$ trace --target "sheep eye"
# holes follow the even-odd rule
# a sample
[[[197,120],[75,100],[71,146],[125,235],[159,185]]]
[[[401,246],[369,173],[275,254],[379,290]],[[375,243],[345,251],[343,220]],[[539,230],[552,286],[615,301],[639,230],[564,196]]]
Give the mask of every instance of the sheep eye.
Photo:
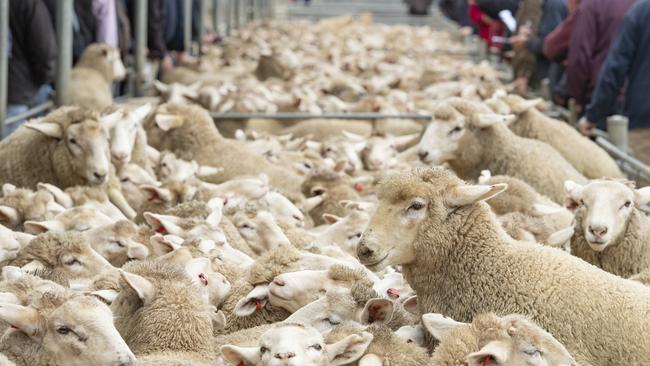
[[[584,200],[581,199],[580,201],[580,205],[585,206],[587,205],[585,203]]]
[[[129,181],[129,178],[127,177],[125,177],[121,179],[121,183],[122,182],[124,183]]]
[[[407,339],[406,343],[413,343],[413,340],[411,339]]]
[[[266,347],[261,347],[260,350],[261,353],[266,353],[270,350]]]
[[[114,241],[114,242],[118,247],[123,248],[125,247],[125,244],[123,242],[119,241]]]
[[[77,264],[81,265],[81,262],[75,258],[72,259],[64,263],[65,265],[70,266]]]
[[[334,325],[338,325],[341,323],[336,321],[335,321],[329,318],[323,319],[326,321],[331,325],[336,326]]]
[[[625,202],[624,206],[625,208],[629,208],[631,205],[631,201],[626,201],[628,202]]]
[[[69,140],[70,144],[72,144],[76,145],[77,143],[76,139],[72,138],[70,139]]]
[[[535,349],[530,349],[532,350],[525,350],[524,353],[531,357],[541,357],[541,353],[539,350]]]
[[[66,335],[70,333],[71,331],[71,329],[66,326],[61,326],[56,329],[57,333],[64,335]]]
[[[462,131],[463,128],[459,126],[457,126],[453,128],[449,133],[449,135],[452,135],[461,131]]]
[[[310,169],[312,168],[310,164],[308,163],[303,163],[303,165],[305,168]]]
[[[420,202],[413,202],[408,208],[408,210],[411,210],[418,211],[424,208],[424,204]]]
[[[312,348],[318,351],[321,351],[322,350],[322,346],[319,344],[315,344],[309,347]]]

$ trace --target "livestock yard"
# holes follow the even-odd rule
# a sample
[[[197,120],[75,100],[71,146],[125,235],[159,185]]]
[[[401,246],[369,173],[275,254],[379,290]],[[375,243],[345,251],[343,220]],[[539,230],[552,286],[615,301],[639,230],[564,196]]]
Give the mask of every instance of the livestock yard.
[[[555,97],[553,80],[522,77],[521,38],[535,33],[536,22],[521,24],[530,1],[520,0],[518,9],[494,20],[478,1],[455,1],[484,12],[474,29],[440,12],[449,1],[436,1],[423,9],[419,1],[298,1],[86,1],[0,0],[0,267],[0,366],[229,366],[571,366],[650,365],[650,186],[649,160],[636,130],[645,123],[638,112],[606,114],[607,120],[588,122],[597,105]],[[82,48],[86,17],[91,5],[97,32]],[[485,42],[478,37],[482,22],[506,30]],[[177,46],[159,31],[176,23]],[[625,19],[631,19],[650,0],[639,0]],[[635,77],[629,76],[627,98],[634,101]],[[591,98],[598,101],[601,82]],[[516,19],[519,31],[507,29]]]

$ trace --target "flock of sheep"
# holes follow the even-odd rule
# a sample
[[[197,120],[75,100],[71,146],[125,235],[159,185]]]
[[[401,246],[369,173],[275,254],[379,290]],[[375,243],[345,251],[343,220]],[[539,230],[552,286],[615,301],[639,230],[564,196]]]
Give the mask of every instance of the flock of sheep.
[[[475,65],[452,35],[425,28],[374,25],[369,17],[339,17],[312,24],[304,22],[252,23],[197,61],[177,69],[157,86],[162,96],[114,103],[109,92],[111,82],[125,75],[116,51],[105,45],[91,46],[73,72],[70,105],[28,122],[0,144],[0,256],[2,271],[0,286],[0,365],[59,366],[91,365],[384,366],[498,365],[503,366],[650,365],[650,221],[642,209],[650,202],[650,188],[636,188],[603,150],[567,125],[544,115],[542,102],[509,95],[495,70],[486,64]],[[424,112],[435,116],[425,123],[408,120],[353,121],[312,120],[296,123],[259,120],[215,124],[207,111],[229,112],[325,111]]]

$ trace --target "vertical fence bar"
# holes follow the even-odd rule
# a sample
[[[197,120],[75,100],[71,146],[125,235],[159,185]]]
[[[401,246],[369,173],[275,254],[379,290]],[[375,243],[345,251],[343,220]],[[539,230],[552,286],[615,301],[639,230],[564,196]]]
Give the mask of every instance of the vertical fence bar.
[[[252,22],[255,18],[255,0],[248,0],[246,3],[247,8],[246,10],[247,18],[247,22]]]
[[[0,136],[2,136],[6,116],[7,106],[7,88],[8,78],[7,71],[8,67],[9,29],[9,0],[0,0]]]
[[[56,10],[56,25],[58,52],[57,57],[56,74],[55,89],[56,87],[55,101],[57,105],[61,105],[65,103],[65,98],[68,93],[70,76],[72,65],[72,37],[73,15],[73,0],[58,0]]]
[[[240,8],[242,3],[238,0],[231,0],[233,1],[234,13],[233,18],[234,16],[234,25],[233,25],[235,29],[239,29],[240,28],[241,16]]]
[[[136,0],[135,5],[135,25],[134,56],[135,62],[134,95],[138,97],[143,96],[144,92],[144,68],[146,60],[147,36],[147,29],[148,19],[147,15],[148,9],[148,0]]]
[[[607,131],[611,142],[622,151],[626,153],[630,152],[629,151],[628,146],[628,131],[629,119],[626,117],[618,115],[615,115],[607,118]]]
[[[220,34],[219,23],[219,0],[212,0],[212,12],[213,30],[216,34]]]
[[[183,21],[184,51],[191,54],[192,48],[192,4],[192,0],[183,0],[183,14],[184,18]]]
[[[198,9],[199,17],[197,26],[198,28],[198,36],[197,34],[198,42],[198,54],[200,57],[203,53],[203,40],[205,32],[204,25],[204,20],[205,0],[199,0],[198,3]]]
[[[232,1],[234,0],[225,0],[226,2],[224,12],[225,16],[226,28],[226,35],[228,36],[231,34],[232,30],[232,15],[233,11],[232,6],[233,6]]]

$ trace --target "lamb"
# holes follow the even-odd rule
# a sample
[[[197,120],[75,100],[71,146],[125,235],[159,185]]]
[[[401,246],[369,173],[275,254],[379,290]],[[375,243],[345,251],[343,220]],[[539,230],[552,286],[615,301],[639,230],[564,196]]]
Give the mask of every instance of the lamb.
[[[9,137],[0,142],[0,182],[33,189],[41,182],[50,183],[62,189],[69,187],[87,185],[104,187],[109,198],[129,219],[136,215],[126,201],[119,188],[119,183],[115,178],[115,172],[110,163],[108,147],[108,137],[99,117],[95,112],[75,107],[62,107],[52,112],[41,119],[29,121]]]
[[[550,334],[524,316],[513,314],[502,317],[489,313],[476,316],[470,324],[457,322],[440,314],[424,314],[421,320],[427,329],[440,343],[432,354],[429,365],[433,366],[454,365],[461,365],[478,366],[492,363],[500,365],[531,365],[536,364],[559,365],[577,365],[575,361],[563,345]]]
[[[632,276],[650,267],[650,219],[638,208],[650,202],[650,187],[636,189],[633,182],[614,180],[594,180],[583,186],[570,181],[566,182],[568,197],[568,206],[575,211],[576,220],[575,229],[570,243],[572,254],[606,271],[625,278]]]
[[[518,137],[503,124],[514,117],[495,114],[483,105],[456,98],[452,98],[439,105],[434,113],[435,119],[428,127],[420,143],[420,156],[426,163],[439,164],[447,162],[462,179],[474,179],[486,168],[495,174],[512,176],[523,180],[540,193],[559,203],[563,202],[565,193],[562,188],[564,181],[570,179],[580,183],[586,182],[586,178],[579,173],[553,148],[542,142]]]
[[[112,265],[116,267],[120,267],[128,261],[132,259],[143,260],[147,258],[149,254],[148,248],[142,244],[133,241],[137,234],[137,226],[133,223],[127,220],[122,220],[111,224],[103,226],[83,232],[82,234],[91,245],[94,250],[102,256]]]
[[[269,211],[252,209],[246,212],[240,211],[235,214],[232,218],[232,222],[253,252],[258,255],[274,250],[283,245],[291,245],[291,243],[278,225],[273,215]]]
[[[412,343],[405,343],[389,328],[382,324],[365,327],[352,324],[344,324],[336,327],[326,336],[326,341],[329,343],[340,340],[351,334],[356,334],[360,335],[366,332],[373,336],[372,341],[366,350],[364,355],[358,361],[347,364],[350,366],[375,366],[390,365],[413,366],[421,366],[428,365],[429,357],[427,350]]]
[[[31,241],[19,252],[17,257],[11,261],[2,263],[3,266],[7,264],[25,268],[30,270],[37,269],[47,269],[52,271],[56,274],[68,279],[88,279],[100,272],[112,268],[109,262],[93,250],[82,234],[73,232],[64,233],[47,233],[39,235]]]
[[[338,216],[346,216],[347,210],[339,203],[344,200],[351,200],[356,201],[361,199],[359,193],[355,190],[354,185],[350,177],[341,172],[341,168],[340,164],[336,169],[332,170],[328,169],[314,172],[302,183],[302,191],[305,196],[312,197],[326,195],[322,203],[309,211],[315,225],[321,225],[325,223],[323,216],[325,214],[330,214]]]
[[[362,234],[369,220],[369,214],[360,210],[350,210],[350,212],[343,218],[330,214],[324,214],[323,218],[326,223],[330,224],[323,232],[319,233],[315,240],[310,243],[310,247],[314,247],[319,248],[330,245],[335,245],[339,247],[349,254],[354,255],[358,241]]]
[[[64,208],[57,204],[51,195],[45,192],[34,192],[28,189],[24,189],[16,188],[9,184],[3,185],[3,195],[0,199],[0,222],[11,229],[18,230],[22,230],[24,221],[31,220],[41,221],[53,218],[55,214],[61,212]]]
[[[548,117],[536,108],[541,100],[525,100],[521,97],[516,95],[501,96],[501,101],[505,102],[510,110],[506,113],[513,113],[517,115],[516,120],[509,125],[510,129],[519,136],[545,142],[554,148],[583,175],[589,179],[612,178],[620,178],[624,177],[616,163],[605,151],[588,138],[583,136],[577,131],[566,123]]]
[[[71,82],[68,95],[64,96],[65,104],[75,105],[91,109],[99,112],[113,103],[111,86],[113,81],[122,80],[126,75],[126,70],[120,58],[120,54],[118,50],[106,44],[97,44],[92,44],[86,48],[72,71],[70,78]]]
[[[235,345],[222,346],[221,351],[226,359],[233,365],[250,365],[269,366],[277,364],[277,359],[297,365],[312,366],[345,365],[355,361],[362,356],[373,338],[370,333],[364,332],[360,335],[352,334],[335,343],[326,344],[322,336],[316,329],[297,323],[282,323],[268,330],[260,337],[258,346],[252,347],[239,347]]]
[[[0,303],[0,319],[12,325],[14,330],[6,332],[0,345],[0,351],[18,366],[68,365],[77,366],[92,364],[108,365],[113,364],[136,366],[136,359],[113,325],[113,316],[109,308],[96,298],[74,293],[59,286],[58,291],[49,291],[32,297],[26,305]]]
[[[83,231],[114,223],[115,221],[94,208],[83,206],[79,206],[67,210],[55,216],[54,219],[40,222],[30,221],[26,221],[24,224],[26,232],[33,234],[39,234],[45,232],[63,232],[72,230],[79,231]]]
[[[147,153],[147,144],[146,135],[141,123],[153,109],[152,105],[148,103],[137,107],[129,108],[124,106],[116,107],[117,111],[115,118],[106,119],[103,121],[109,133],[110,139],[110,152],[112,161],[118,168],[128,163],[132,162],[152,173],[151,166]],[[108,112],[115,112],[112,108]]]
[[[50,193],[54,198],[55,202],[64,208],[69,209],[78,206],[84,206],[93,208],[102,213],[115,220],[119,220],[126,219],[125,215],[111,202],[104,188],[96,186],[79,186],[69,187],[63,190],[49,183],[37,183],[37,191],[44,191]]]
[[[111,306],[115,319],[115,326],[138,359],[140,365],[211,365],[214,355],[212,344],[212,321],[210,307],[205,304],[202,297],[201,289],[192,283],[191,279],[182,267],[159,262],[141,261],[126,263],[121,274],[121,291]]]
[[[474,315],[485,312],[514,313],[526,315],[556,337],[581,364],[605,365],[613,362],[639,364],[650,362],[646,351],[650,349],[650,337],[645,337],[649,321],[646,315],[650,308],[650,290],[638,283],[620,278],[596,268],[575,257],[558,250],[524,242],[515,242],[504,233],[487,205],[481,202],[505,190],[507,185],[479,186],[466,185],[448,170],[426,168],[403,172],[386,179],[380,190],[380,204],[357,248],[360,261],[372,270],[380,270],[390,265],[401,265],[406,279],[418,295],[418,306],[422,314],[437,310],[460,321],[470,321]],[[579,309],[580,316],[567,313],[566,309]]]
[[[197,106],[174,104],[167,104],[158,108],[157,113],[145,123],[149,143],[159,150],[169,150],[173,152],[180,158],[186,160],[196,160],[199,164],[223,167],[224,171],[215,177],[205,177],[206,181],[217,183],[223,182],[234,177],[259,172],[267,174],[272,185],[293,200],[297,200],[296,192],[299,192],[300,177],[277,168],[263,158],[253,154],[239,142],[225,139],[220,134],[206,111]]]

